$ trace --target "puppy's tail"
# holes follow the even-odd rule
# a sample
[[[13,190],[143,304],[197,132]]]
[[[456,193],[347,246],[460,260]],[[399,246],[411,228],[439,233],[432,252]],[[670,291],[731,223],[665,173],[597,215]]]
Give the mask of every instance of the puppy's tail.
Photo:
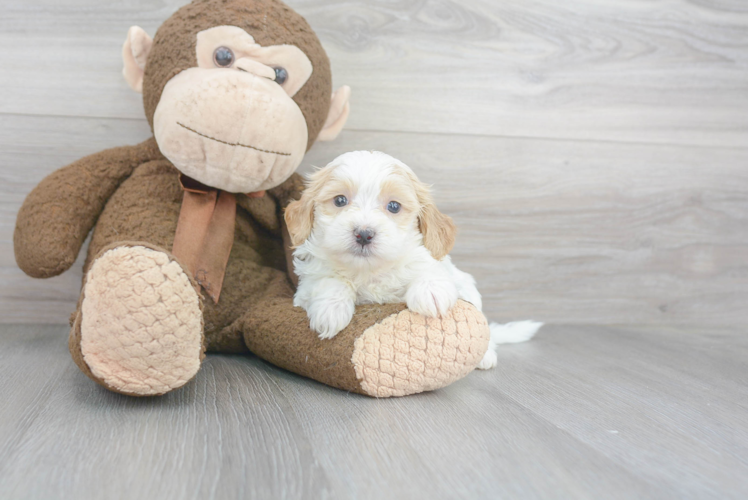
[[[537,332],[544,323],[530,320],[525,321],[519,321],[503,324],[491,323],[489,324],[491,343],[495,346],[499,344],[516,343],[524,342],[530,340]]]
[[[477,367],[479,369],[490,369],[496,366],[497,362],[497,356],[496,351],[499,344],[518,343],[530,340],[537,332],[544,323],[538,322],[527,320],[503,324],[489,323],[490,337],[488,349],[482,360]]]

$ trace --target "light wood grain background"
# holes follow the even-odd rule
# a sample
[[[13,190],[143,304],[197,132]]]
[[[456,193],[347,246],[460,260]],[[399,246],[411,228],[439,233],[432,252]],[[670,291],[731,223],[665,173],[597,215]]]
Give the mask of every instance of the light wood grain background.
[[[288,3],[309,19],[331,57],[335,83],[353,87],[351,119],[340,140],[316,145],[302,166],[323,165],[342,152],[357,149],[380,149],[402,159],[435,187],[441,208],[456,219],[461,231],[453,256],[459,266],[477,276],[489,317],[499,320],[529,317],[557,323],[687,325],[700,324],[736,326],[748,318],[748,8],[743,1],[602,2],[598,0],[552,1],[359,1],[293,0]],[[151,33],[185,1],[3,0],[0,21],[0,120],[0,322],[65,322],[79,294],[80,262],[64,276],[46,281],[33,281],[16,268],[12,252],[13,219],[25,195],[48,173],[82,156],[108,147],[139,142],[150,135],[139,95],[131,92],[121,77],[120,47],[129,26],[137,23]]]
[[[72,363],[66,349],[67,326],[0,325],[0,499],[330,498],[350,499],[477,498],[714,498],[748,498],[748,220],[748,4],[742,0],[457,0],[288,0],[315,27],[332,60],[335,83],[353,87],[351,120],[339,141],[314,146],[301,168],[324,164],[346,150],[378,148],[402,159],[435,187],[440,207],[455,218],[461,230],[453,259],[476,276],[491,320],[531,318],[550,322],[532,342],[501,348],[495,371],[475,373],[443,390],[401,399],[377,400],[344,393],[282,371],[251,356],[209,356],[195,380],[166,397],[144,400],[109,393],[86,378]],[[15,215],[26,194],[48,173],[80,157],[109,147],[140,142],[150,135],[140,100],[121,79],[120,47],[129,26],[137,23],[151,33],[185,0],[0,0],[0,323],[65,323],[79,293],[81,260],[70,272],[51,280],[33,281],[16,268],[11,248]]]

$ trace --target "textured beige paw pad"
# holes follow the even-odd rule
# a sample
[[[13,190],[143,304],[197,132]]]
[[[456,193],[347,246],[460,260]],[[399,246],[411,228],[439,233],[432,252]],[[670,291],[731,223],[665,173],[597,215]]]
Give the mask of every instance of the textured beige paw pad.
[[[86,363],[95,377],[116,391],[136,395],[158,395],[182,386],[194,377],[200,366],[202,347],[202,316],[198,295],[180,265],[164,253],[139,246],[127,247],[122,246],[107,251],[94,262],[87,275],[81,311],[81,352]]]
[[[435,318],[426,318],[407,309],[388,317],[378,324],[371,326],[355,341],[352,362],[362,389],[371,396],[382,397],[401,396],[438,389],[446,386],[470,373],[482,359],[488,347],[490,333],[487,321],[483,314],[467,302],[459,301],[446,316]]]

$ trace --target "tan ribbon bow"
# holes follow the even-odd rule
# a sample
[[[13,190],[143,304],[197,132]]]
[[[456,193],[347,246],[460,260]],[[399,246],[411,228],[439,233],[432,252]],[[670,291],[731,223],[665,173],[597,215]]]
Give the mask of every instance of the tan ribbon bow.
[[[174,256],[183,264],[214,302],[218,303],[228,261],[233,244],[234,238],[236,211],[236,199],[235,195],[203,184],[180,173],[180,183],[184,191],[183,200],[172,249]],[[262,197],[265,191],[246,195],[252,197]]]

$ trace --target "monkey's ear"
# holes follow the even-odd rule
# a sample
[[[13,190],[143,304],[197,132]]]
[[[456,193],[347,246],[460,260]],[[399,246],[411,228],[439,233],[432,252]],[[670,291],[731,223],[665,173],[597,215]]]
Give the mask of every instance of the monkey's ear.
[[[343,86],[334,92],[332,96],[330,108],[327,119],[322,130],[318,136],[318,140],[323,141],[329,141],[333,140],[338,136],[346,122],[349,114],[350,108],[349,101],[351,90],[349,86]]]
[[[300,200],[293,201],[285,208],[284,217],[293,247],[297,247],[304,243],[311,234],[314,217],[314,202],[308,192],[305,192]]]
[[[151,37],[141,28],[137,26],[132,26],[129,30],[122,52],[124,65],[123,72],[124,78],[132,89],[142,93],[143,78],[147,57],[151,49],[153,41]]]

